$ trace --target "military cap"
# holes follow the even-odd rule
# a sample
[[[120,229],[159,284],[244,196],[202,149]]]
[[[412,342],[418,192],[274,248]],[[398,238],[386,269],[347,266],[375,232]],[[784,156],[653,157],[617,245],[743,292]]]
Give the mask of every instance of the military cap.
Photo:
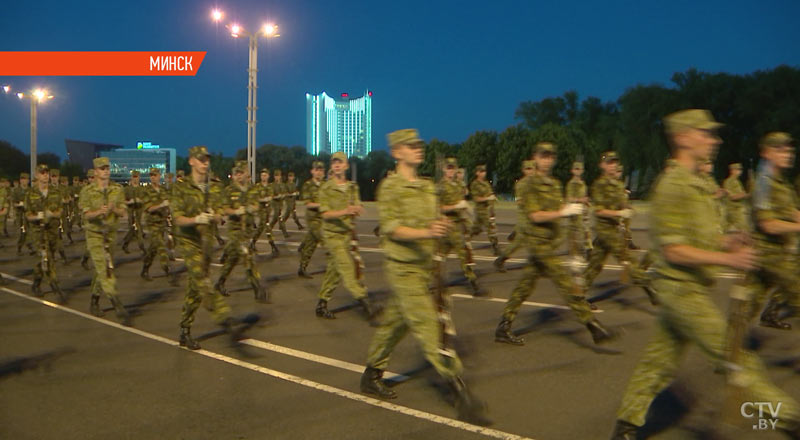
[[[534,153],[549,153],[556,154],[556,148],[555,144],[548,142],[540,142],[535,145],[534,149]]]
[[[263,173],[270,174],[270,170],[267,168],[262,168],[260,172],[261,173]]]
[[[87,172],[87,177],[94,177],[94,169],[89,169]]]
[[[701,129],[706,130],[715,129],[724,125],[715,121],[713,116],[710,111],[703,109],[690,109],[683,110],[670,114],[663,118],[663,122],[665,127],[665,131],[669,134],[676,134],[691,129]]]
[[[531,160],[524,160],[522,164],[522,169],[535,169],[535,161]]]
[[[336,151],[338,152],[333,153],[331,157],[331,160],[340,160],[344,162],[347,162],[347,157],[345,153],[341,151]]]
[[[573,168],[579,168],[583,169],[584,167],[584,162],[581,160],[577,160],[573,162],[572,167]]]
[[[189,149],[189,157],[191,158],[195,158],[199,159],[205,157],[209,157],[210,155],[208,151],[206,146],[194,146]]]
[[[140,177],[140,172],[136,170],[132,170],[131,173],[131,177]]]
[[[412,144],[423,143],[423,140],[419,136],[419,132],[415,129],[401,129],[387,134],[387,140],[389,147],[403,144],[408,145]]]
[[[290,171],[287,173],[287,177],[288,176],[294,177],[295,175],[296,174],[292,171]]]
[[[281,175],[282,173],[283,172],[279,169],[274,169],[273,171],[273,175]]]
[[[110,166],[110,161],[108,157],[98,157],[93,159],[93,164],[95,168],[99,168],[105,166]]]
[[[39,173],[44,172],[48,172],[49,170],[48,166],[45,164],[38,164],[36,168],[36,172]]]
[[[61,176],[59,180],[62,183],[68,183],[68,181],[69,181],[67,176]]]
[[[729,169],[732,170],[742,170],[742,164],[740,163],[733,163],[729,165]]]
[[[481,171],[486,171],[486,166],[484,165],[477,165],[475,169],[476,172]]]
[[[20,174],[20,179],[26,178],[24,179],[29,179],[30,177],[29,173],[24,172]]]
[[[761,140],[760,145],[763,147],[774,147],[786,145],[790,145],[794,142],[790,134],[785,132],[770,132],[764,136]]]
[[[149,174],[161,174],[160,169],[155,167],[153,167],[149,169]]]
[[[56,168],[51,168],[49,171],[51,176],[60,176],[60,170]]]
[[[456,158],[452,157],[447,157],[449,158],[445,158],[444,162],[445,168],[456,168],[458,167],[458,163]]]
[[[603,153],[601,157],[601,162],[606,162],[619,161],[619,157],[615,151],[608,151],[604,153]]]
[[[76,176],[73,176],[72,180],[73,182],[80,181],[80,177]]]
[[[236,161],[233,170],[236,173],[242,173],[246,172],[247,168],[247,161],[245,161],[239,160],[241,161]]]
[[[325,167],[324,163],[321,161],[315,161],[313,162],[312,163],[312,169],[324,169]]]

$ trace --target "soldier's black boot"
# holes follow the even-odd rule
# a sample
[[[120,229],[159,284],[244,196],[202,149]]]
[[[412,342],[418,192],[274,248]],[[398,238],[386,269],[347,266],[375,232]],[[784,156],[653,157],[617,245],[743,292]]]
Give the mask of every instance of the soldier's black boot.
[[[240,345],[240,342],[243,337],[243,326],[238,325],[235,319],[231,318],[227,318],[219,325],[221,325],[229,337],[231,347],[236,347]]]
[[[117,316],[120,320],[123,325],[129,327],[133,326],[132,319],[130,313],[126,310],[124,306],[118,297],[114,297],[110,300],[116,311]]]
[[[270,240],[270,246],[271,248],[272,256],[275,257],[279,256],[280,253],[274,241]]]
[[[193,339],[190,332],[190,328],[186,327],[181,327],[181,330],[179,340],[179,345],[187,348],[191,350],[197,350],[201,348],[199,343]]]
[[[477,282],[478,281],[474,279],[470,279],[469,282],[472,294],[475,297],[480,297],[485,296],[488,294],[478,286]]]
[[[657,306],[661,303],[658,301],[655,289],[649,286],[642,286],[643,291],[644,290],[653,306]]]
[[[251,281],[251,286],[254,292],[254,297],[256,302],[261,303],[270,303],[270,299],[266,287],[262,286],[260,281],[255,279]]]
[[[621,420],[617,420],[614,430],[612,434],[611,440],[636,440],[638,432],[638,427],[634,425],[627,422]]]
[[[778,313],[779,311],[779,304],[772,299],[770,299],[760,317],[760,326],[769,327],[784,330],[791,330],[792,326],[788,323],[780,320]]]
[[[64,250],[59,250],[59,254],[63,261],[65,266],[68,265],[69,265],[69,261],[66,255]]]
[[[373,229],[373,233],[376,237],[380,237],[380,226],[378,225]]]
[[[67,297],[65,293],[60,287],[58,283],[59,282],[51,282],[50,285],[52,291],[58,295],[60,304],[65,304],[67,301]]]
[[[129,254],[130,252],[128,248],[129,246],[129,242],[124,242],[122,246],[122,249],[124,253]]]
[[[525,342],[523,338],[515,336],[511,330],[511,321],[505,318],[503,318],[496,328],[495,335],[495,342],[506,343],[508,344],[522,346]]]
[[[301,223],[296,219],[295,218],[295,222],[299,230],[301,231],[305,229]]]
[[[381,370],[368,366],[365,370],[361,377],[360,384],[360,388],[363,393],[377,396],[384,399],[393,399],[397,397],[396,393],[385,385],[382,380],[383,370]]]
[[[607,330],[598,320],[594,319],[585,325],[590,332],[594,343],[597,344],[602,344],[610,341],[614,339],[614,335],[608,330]]]
[[[43,295],[42,291],[41,290],[41,283],[42,279],[40,278],[35,278],[32,285],[32,293],[37,297],[42,297]]]
[[[364,311],[365,317],[371,326],[378,326],[377,317],[380,315],[381,309],[370,302],[368,298],[362,298],[357,300],[363,311]]]
[[[72,237],[71,236],[71,232],[67,232],[66,235],[69,241],[70,246],[71,245],[74,244],[74,241]]]
[[[140,277],[144,279],[146,281],[152,281],[152,279],[149,274],[149,265],[144,265],[140,274]]]
[[[502,255],[500,256],[494,260],[493,264],[497,271],[504,273],[507,271],[504,264],[507,259],[508,258]]]
[[[105,316],[105,314],[101,309],[99,305],[99,301],[100,297],[99,295],[92,295],[91,297],[90,308],[90,313],[95,316],[97,317],[101,317]]]
[[[493,422],[486,416],[486,404],[470,392],[463,380],[459,377],[455,377],[448,382],[455,398],[455,405],[458,415],[458,419],[469,423],[481,426],[490,426]]]
[[[316,317],[321,317],[327,319],[335,319],[335,315],[327,309],[327,301],[320,299],[317,304],[315,311]]]
[[[303,264],[301,263],[298,270],[297,275],[300,277],[310,279],[313,277],[307,273],[307,264]]]
[[[81,267],[85,270],[89,270],[90,268],[88,263],[89,261],[89,256],[86,254],[84,254],[81,260]]]
[[[220,277],[214,287],[218,292],[220,295],[225,296],[230,296],[229,291],[228,293],[224,285],[226,280],[225,278]]]

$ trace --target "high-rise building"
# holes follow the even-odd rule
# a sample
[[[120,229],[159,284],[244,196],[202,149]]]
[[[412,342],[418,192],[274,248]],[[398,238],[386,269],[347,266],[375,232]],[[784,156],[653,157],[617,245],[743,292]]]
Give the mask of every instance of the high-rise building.
[[[340,98],[333,98],[324,92],[318,95],[306,94],[307,128],[307,151],[313,155],[343,151],[349,156],[364,157],[372,151],[372,91],[367,91],[363,96],[351,99],[347,93],[342,93]]]

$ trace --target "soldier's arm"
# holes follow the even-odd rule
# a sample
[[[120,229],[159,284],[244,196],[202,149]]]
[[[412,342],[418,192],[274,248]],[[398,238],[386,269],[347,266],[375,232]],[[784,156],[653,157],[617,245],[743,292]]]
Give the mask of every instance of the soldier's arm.
[[[305,206],[308,208],[319,208],[320,204],[318,202],[314,202],[312,201],[311,192],[314,190],[309,185],[307,189],[304,185],[303,192],[303,199],[301,199],[305,202]]]
[[[621,217],[623,212],[622,210],[618,210],[610,209],[611,202],[609,193],[610,189],[605,186],[607,185],[597,184],[598,185],[593,185],[591,199],[595,208],[594,212],[596,216],[606,218],[614,218]]]
[[[430,227],[422,229],[409,227],[402,224],[402,213],[395,199],[396,195],[395,190],[391,184],[380,186],[377,199],[379,215],[379,221],[381,233],[396,241],[411,241],[434,238],[442,235],[446,229],[446,224],[442,221],[435,221]],[[444,231],[439,231],[444,227]]]

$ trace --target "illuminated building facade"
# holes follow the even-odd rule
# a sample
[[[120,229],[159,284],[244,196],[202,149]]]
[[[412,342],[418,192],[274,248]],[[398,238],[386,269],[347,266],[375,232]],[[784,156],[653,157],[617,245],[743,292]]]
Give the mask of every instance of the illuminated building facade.
[[[348,157],[355,156],[363,158],[372,151],[372,91],[367,91],[363,96],[356,98],[350,98],[348,94],[344,93],[338,98],[333,98],[324,92],[318,95],[306,94],[307,128],[307,151],[314,156],[323,153],[331,154],[338,151],[344,151]]]

